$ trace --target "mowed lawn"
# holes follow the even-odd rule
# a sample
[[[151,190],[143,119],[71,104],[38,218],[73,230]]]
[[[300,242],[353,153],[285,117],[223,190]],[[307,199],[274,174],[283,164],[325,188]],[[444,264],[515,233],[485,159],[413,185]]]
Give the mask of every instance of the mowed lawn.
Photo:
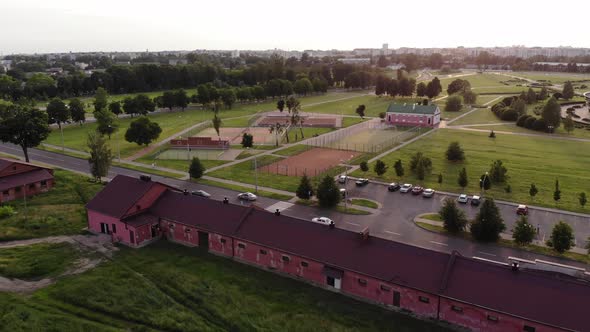
[[[83,274],[64,278],[53,285],[27,296],[0,293],[0,322],[5,331],[248,331],[429,331],[448,331],[445,327],[396,313],[294,280],[191,248],[161,241],[140,249],[122,248],[114,258]]]
[[[495,198],[522,203],[540,205],[587,213],[590,208],[580,208],[577,196],[579,192],[585,191],[590,195],[590,173],[587,168],[590,163],[590,142],[566,141],[540,137],[531,137],[512,135],[499,135],[494,139],[488,138],[488,132],[475,132],[447,129],[440,130],[381,159],[390,167],[382,177],[378,177],[372,171],[374,163],[370,165],[369,177],[389,181],[401,181],[419,184],[441,190],[459,193],[463,191],[457,183],[458,175],[462,167],[466,167],[470,183],[464,192],[470,194],[479,192],[479,177],[487,171],[494,160],[500,159],[507,168],[509,178],[506,184],[494,185],[487,193]],[[409,170],[410,157],[419,150],[432,159],[433,167],[431,174],[423,181],[418,180]],[[461,163],[447,162],[445,152],[449,143],[457,140],[465,151],[466,161]],[[393,165],[397,159],[401,159],[407,175],[402,180],[396,177]],[[557,205],[552,197],[556,179],[560,179],[561,199]],[[535,183],[539,192],[533,200],[529,195],[530,183]],[[442,186],[437,183],[439,172],[444,176]],[[507,183],[511,186],[512,192],[507,194],[504,190]],[[356,171],[353,175],[362,176],[364,172]]]
[[[539,81],[549,81],[554,84],[559,84],[563,83],[567,81],[575,81],[586,80],[590,81],[590,74],[561,73],[545,72],[515,72],[510,74],[512,75],[527,78]]]
[[[370,117],[377,117],[382,112],[386,112],[390,103],[412,103],[422,99],[397,97],[393,98],[386,96],[365,95],[344,100],[324,103],[312,106],[303,106],[303,111],[313,113],[322,113],[348,115],[357,115],[356,110],[359,105],[365,105],[365,116]]]
[[[87,225],[85,205],[96,193],[102,189],[103,185],[92,182],[86,177],[62,170],[56,169],[54,173],[56,184],[54,188],[48,192],[27,198],[27,206],[26,210],[22,199],[9,202],[5,204],[14,207],[18,213],[5,219],[0,220],[0,241],[4,241],[60,235],[80,234]]]

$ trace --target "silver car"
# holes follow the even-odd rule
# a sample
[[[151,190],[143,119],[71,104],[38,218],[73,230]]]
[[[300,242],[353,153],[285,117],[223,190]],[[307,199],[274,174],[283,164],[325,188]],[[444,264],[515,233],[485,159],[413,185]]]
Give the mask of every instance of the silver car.
[[[407,193],[411,191],[413,187],[413,185],[411,184],[403,184],[400,189],[400,192],[403,193]]]
[[[246,200],[250,201],[254,201],[258,198],[257,197],[255,194],[249,192],[246,192],[238,194],[238,199]]]
[[[199,196],[203,197],[208,198],[211,196],[210,194],[202,190],[196,190],[191,192],[192,195]]]

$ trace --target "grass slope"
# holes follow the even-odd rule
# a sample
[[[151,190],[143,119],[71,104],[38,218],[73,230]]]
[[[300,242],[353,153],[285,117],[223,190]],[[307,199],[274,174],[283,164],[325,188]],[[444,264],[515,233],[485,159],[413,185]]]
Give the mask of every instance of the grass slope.
[[[70,243],[41,243],[27,246],[0,249],[0,275],[7,278],[30,279],[40,279],[52,276],[56,276],[64,272],[73,261],[79,256],[77,251]]]

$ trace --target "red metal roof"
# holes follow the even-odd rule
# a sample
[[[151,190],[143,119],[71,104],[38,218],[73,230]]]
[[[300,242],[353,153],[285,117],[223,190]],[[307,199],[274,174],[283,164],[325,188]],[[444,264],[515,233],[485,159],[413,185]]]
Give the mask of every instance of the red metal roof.
[[[145,181],[122,175],[118,175],[86,205],[87,208],[107,215],[119,218],[123,216],[137,201],[155,185],[166,185],[150,181]]]
[[[0,171],[1,171],[15,163],[32,166],[37,168],[40,169],[51,169],[51,168],[43,166],[41,166],[33,164],[18,160],[14,159],[10,159],[0,158]]]
[[[9,189],[43,181],[53,179],[53,175],[45,168],[38,169],[22,173],[20,173],[0,178],[0,191],[8,190]],[[0,167],[2,167],[1,164],[0,162]]]

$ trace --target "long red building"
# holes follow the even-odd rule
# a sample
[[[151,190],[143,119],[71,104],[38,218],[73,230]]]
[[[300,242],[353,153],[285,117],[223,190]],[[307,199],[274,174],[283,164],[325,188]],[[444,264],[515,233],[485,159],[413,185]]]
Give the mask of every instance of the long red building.
[[[287,216],[274,214],[257,208],[230,204],[185,194],[164,184],[118,175],[87,205],[89,229],[94,232],[111,234],[114,241],[133,247],[140,247],[162,238],[185,245],[203,248],[212,253],[305,281],[350,296],[394,309],[480,331],[590,331],[590,320],[586,316],[590,302],[590,282],[588,273],[574,276],[463,257],[458,253],[447,254],[326,226]]]

